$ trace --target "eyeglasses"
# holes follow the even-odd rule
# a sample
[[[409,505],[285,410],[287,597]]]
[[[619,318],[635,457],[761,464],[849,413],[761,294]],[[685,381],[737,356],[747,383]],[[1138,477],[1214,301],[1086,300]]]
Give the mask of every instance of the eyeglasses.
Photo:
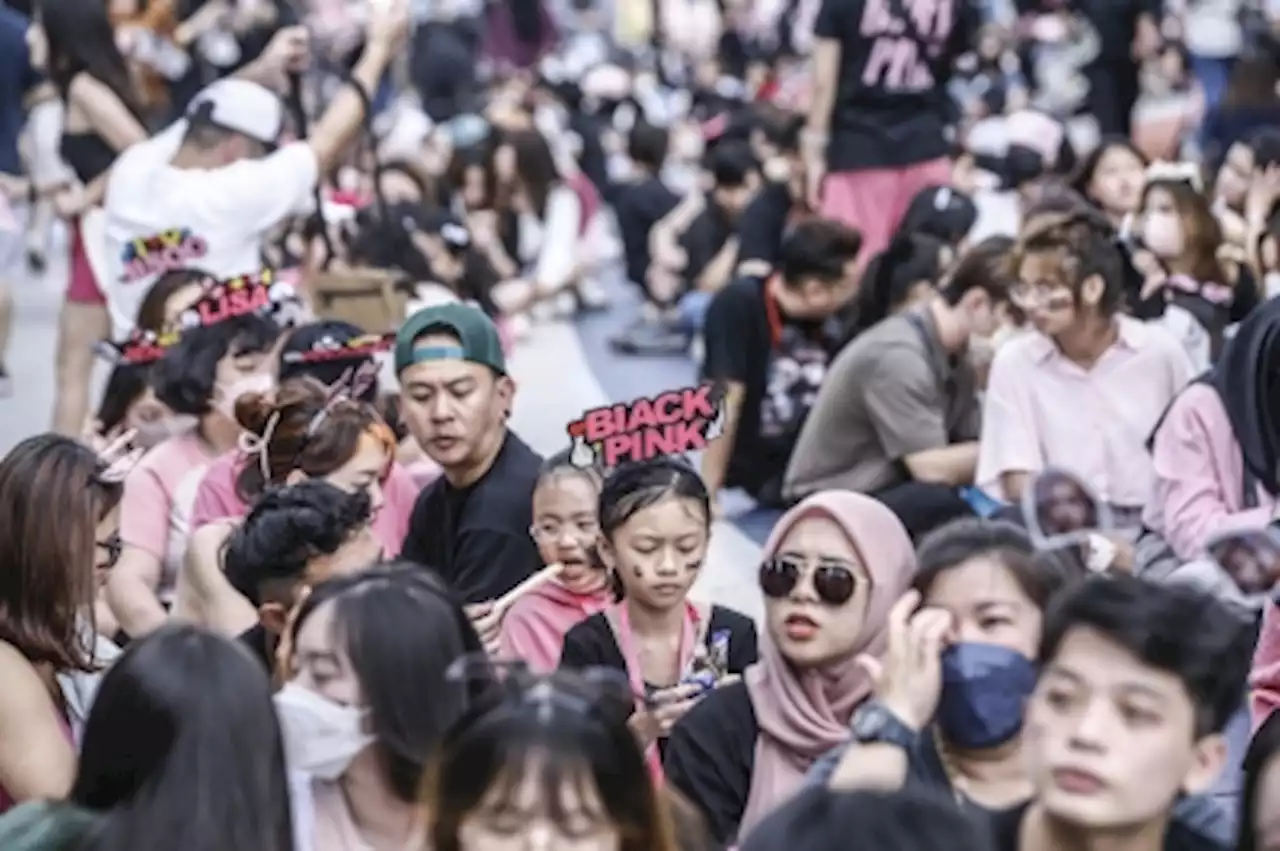
[[[1047,303],[1056,295],[1067,288],[1063,284],[1042,282],[1031,284],[1016,282],[1009,287],[1009,296],[1016,306],[1023,308],[1036,307]]]
[[[593,520],[582,520],[567,524],[549,520],[534,523],[530,528],[530,535],[538,540],[546,542],[553,542],[561,540],[565,533],[569,532],[576,537],[589,537],[594,538],[599,532],[599,524]]]
[[[850,566],[839,564],[820,564],[812,572],[812,580],[814,588],[822,602],[834,606],[843,605],[853,597],[859,584],[859,578]],[[775,558],[764,561],[759,570],[759,584],[764,595],[773,599],[781,599],[789,596],[799,583],[801,576],[806,573],[803,562],[789,558]]]
[[[120,558],[123,547],[119,532],[115,532],[102,541],[96,541],[96,546],[105,551],[106,558],[95,565],[97,570],[107,570],[113,568]]]

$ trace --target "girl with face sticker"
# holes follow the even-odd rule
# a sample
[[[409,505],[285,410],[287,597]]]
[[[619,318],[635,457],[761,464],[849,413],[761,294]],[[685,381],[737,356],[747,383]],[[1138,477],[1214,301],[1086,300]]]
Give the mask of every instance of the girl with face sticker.
[[[554,578],[519,598],[504,615],[499,639],[502,659],[520,659],[536,672],[551,672],[558,666],[567,631],[582,620],[603,610],[613,600],[605,571],[596,553],[596,541],[599,534],[598,503],[602,482],[600,472],[592,467],[582,468],[572,464],[567,450],[546,461],[533,491],[533,522],[530,531],[545,565],[558,564],[562,569]]]
[[[707,553],[711,516],[709,493],[699,475],[684,460],[660,458],[619,467],[605,480],[599,499],[599,554],[609,574],[616,602],[571,629],[565,637],[560,666],[579,669],[597,667],[614,668],[627,676],[637,706],[630,723],[646,748],[654,772],[659,771],[658,754],[673,726],[713,687],[730,675],[737,675],[756,660],[756,628],[749,618],[728,608],[696,604],[688,598]]]
[[[807,770],[817,759],[846,740],[854,711],[873,692],[872,658],[884,652],[889,610],[908,588],[915,565],[910,539],[898,518],[879,501],[853,492],[826,491],[811,496],[783,515],[766,542],[757,580],[765,599],[766,636],[761,646],[761,661],[746,672],[744,682],[715,690],[674,729],[666,753],[667,778],[679,791],[702,806],[717,844],[740,842],[760,820],[800,789]]]
[[[484,685],[450,680],[445,674],[457,658],[483,654],[478,636],[448,590],[432,574],[417,565],[402,563],[375,567],[355,575],[335,578],[316,586],[296,610],[281,659],[288,681],[274,697],[284,743],[286,765],[298,776],[292,790],[301,848],[326,851],[376,847],[418,851],[427,849],[426,814],[418,798],[422,776],[444,741],[446,732],[471,707]],[[376,824],[378,842],[367,831]]]

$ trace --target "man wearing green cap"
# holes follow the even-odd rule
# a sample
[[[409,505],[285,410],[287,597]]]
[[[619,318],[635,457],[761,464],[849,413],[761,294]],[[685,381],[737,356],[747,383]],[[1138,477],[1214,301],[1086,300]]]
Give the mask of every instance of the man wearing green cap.
[[[507,428],[515,387],[507,372],[499,335],[492,321],[479,309],[458,302],[424,309],[411,316],[399,330],[395,350],[395,365],[401,388],[401,409],[405,424],[427,454],[442,467],[443,475],[422,492],[415,505],[401,556],[436,569],[470,607],[473,619],[481,622],[485,607],[543,566],[529,531],[532,524],[531,501],[542,458]]]

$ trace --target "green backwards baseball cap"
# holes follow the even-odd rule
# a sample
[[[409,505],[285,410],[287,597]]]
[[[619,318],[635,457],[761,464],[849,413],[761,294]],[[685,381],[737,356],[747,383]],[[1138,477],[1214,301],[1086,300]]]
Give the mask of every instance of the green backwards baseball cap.
[[[397,375],[413,364],[436,360],[463,360],[487,366],[502,375],[506,375],[505,359],[498,331],[492,320],[481,309],[462,303],[450,303],[422,309],[410,316],[398,330],[394,352],[394,364]],[[418,339],[430,333],[442,333],[457,336],[459,344],[414,345]]]

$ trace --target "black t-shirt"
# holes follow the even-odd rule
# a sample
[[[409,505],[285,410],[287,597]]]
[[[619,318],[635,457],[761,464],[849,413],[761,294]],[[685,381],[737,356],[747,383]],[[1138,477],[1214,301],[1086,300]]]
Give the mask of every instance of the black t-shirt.
[[[655,176],[648,176],[638,181],[617,187],[614,207],[623,246],[627,276],[632,283],[643,285],[651,259],[649,249],[649,237],[651,229],[678,205],[680,197]]]
[[[714,690],[683,717],[668,737],[663,761],[666,779],[702,813],[712,837],[719,847],[729,845],[735,840],[749,794],[759,728],[746,684],[737,683]]]
[[[490,470],[472,486],[458,490],[442,476],[420,493],[413,510],[401,557],[437,570],[464,603],[474,603],[497,599],[543,566],[529,531],[532,521],[532,494],[543,459],[510,431]]]
[[[259,623],[237,636],[237,640],[243,644],[255,658],[263,664],[268,673],[272,673],[276,669],[273,655],[277,640]]]
[[[945,0],[926,6],[936,13],[922,20],[907,13],[914,4],[904,0],[886,0],[889,12],[883,21],[870,13],[870,0],[824,0],[815,23],[815,36],[840,42],[841,53],[827,155],[829,172],[901,167],[944,157],[950,148],[944,134],[951,108],[946,86],[955,59],[972,44],[980,19],[975,0]]]
[[[559,667],[570,669],[605,668],[615,669],[626,676],[626,663],[607,618],[602,612],[583,620],[566,633]],[[755,624],[750,618],[731,609],[712,605],[705,641],[709,649],[718,634],[727,634],[728,652],[727,665],[728,673],[740,676],[746,668],[757,661],[758,650]],[[659,739],[659,752],[665,756],[669,739]],[[645,683],[647,694],[661,688]],[[703,702],[715,695],[714,691]]]
[[[1020,846],[1020,832],[1024,817],[1030,803],[995,815],[991,822],[995,851],[1037,851],[1036,849],[1024,848]],[[1163,845],[1164,851],[1229,851],[1230,845],[1221,843],[1205,836],[1176,821],[1171,821],[1166,832]]]
[[[734,232],[734,224],[709,196],[703,209],[692,221],[678,239],[679,246],[686,254],[686,264],[683,274],[686,285],[691,288],[696,285],[697,279],[712,262]]]
[[[571,669],[582,669],[600,667],[616,669],[625,673],[626,664],[611,627],[604,613],[597,613],[576,624],[566,633],[560,660],[560,667]],[[757,636],[754,622],[748,617],[729,608],[712,605],[705,640],[710,643],[718,633],[728,633],[728,673],[740,674],[757,660]]]
[[[789,186],[784,183],[768,182],[759,190],[738,219],[736,229],[738,240],[738,262],[757,260],[767,263],[771,269],[777,267],[782,239],[794,205]]]
[[[813,404],[832,357],[844,343],[844,321],[834,318],[825,323],[799,322],[784,317],[766,291],[766,281],[758,277],[743,277],[727,285],[712,301],[704,325],[705,355],[703,371],[706,380],[740,382],[745,391],[724,486],[743,488],[755,498],[771,504],[780,497],[781,480],[799,432]]]

